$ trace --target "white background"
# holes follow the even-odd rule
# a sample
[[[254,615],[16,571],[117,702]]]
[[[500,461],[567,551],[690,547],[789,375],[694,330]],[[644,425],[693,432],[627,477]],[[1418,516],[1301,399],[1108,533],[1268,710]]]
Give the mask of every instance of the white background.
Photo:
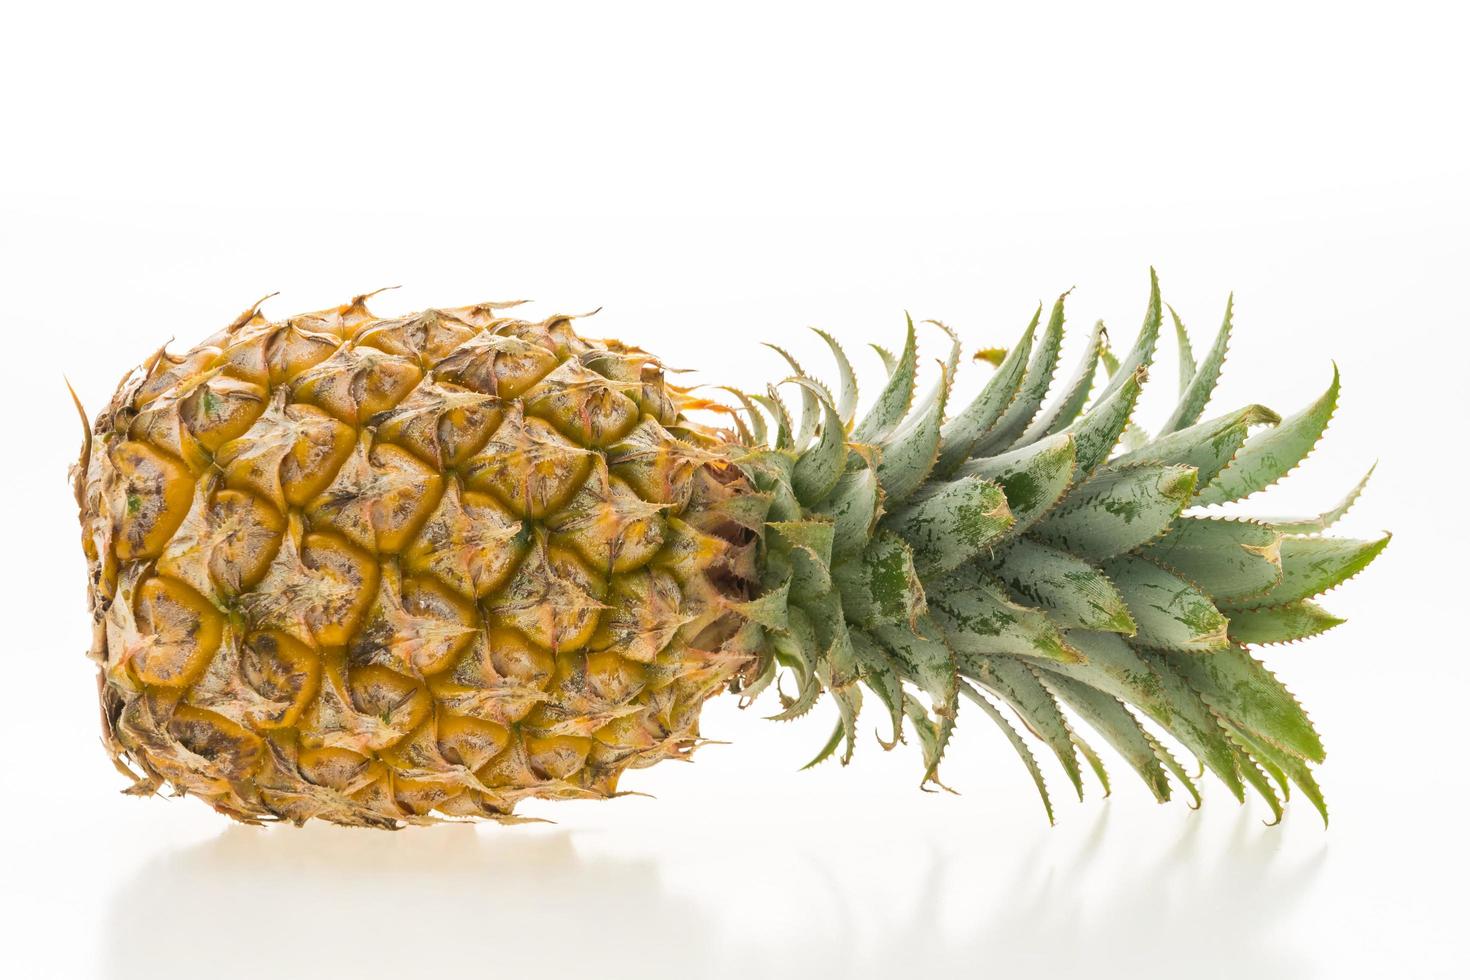
[[[390,5],[234,4],[30,4],[9,10],[0,40],[0,277],[4,283],[3,656],[0,946],[11,977],[805,976],[1012,975],[1323,977],[1450,974],[1466,916],[1464,404],[1470,216],[1465,17],[1450,4],[1095,4],[1034,10],[847,5]],[[1306,701],[1331,750],[1321,777],[1334,812],[1328,831],[1301,800],[1276,829],[1211,783],[1203,812],[1154,804],[1118,763],[1113,797],[1077,805],[1052,769],[1060,820],[1050,829],[1023,769],[988,723],[961,724],[945,773],[962,796],[920,794],[917,749],[883,753],[866,738],[853,765],[795,773],[827,732],[830,711],[783,726],[714,702],[704,731],[727,744],[626,780],[656,798],[528,807],[556,824],[380,832],[234,828],[196,802],[128,799],[98,744],[78,529],[64,474],[81,440],[62,374],[95,412],[125,370],[171,336],[186,348],[266,292],[282,317],[390,284],[382,312],[528,296],[542,313],[604,308],[585,329],[638,342],[711,381],[752,385],[783,373],[759,339],[786,341],[813,368],[823,356],[803,327],[821,325],[853,341],[896,341],[904,310],[948,321],[975,347],[1010,343],[1038,301],[1073,286],[1073,326],[1104,316],[1125,342],[1142,314],[1149,264],[1203,346],[1235,289],[1238,330],[1216,408],[1257,400],[1290,412],[1326,387],[1333,357],[1344,371],[1344,401],[1324,446],[1260,508],[1310,513],[1333,502],[1377,458],[1380,470],[1343,533],[1398,535],[1374,569],[1328,598],[1352,622],[1317,641],[1269,652],[1268,660]],[[1173,392],[1173,351],[1165,347],[1144,414],[1157,419]]]

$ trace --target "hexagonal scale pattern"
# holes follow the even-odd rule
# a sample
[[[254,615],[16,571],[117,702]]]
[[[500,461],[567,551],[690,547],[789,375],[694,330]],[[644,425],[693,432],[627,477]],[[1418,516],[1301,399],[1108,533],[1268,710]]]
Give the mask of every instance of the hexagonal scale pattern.
[[[699,540],[746,574],[707,579],[708,561],[690,562],[689,527],[721,524],[701,517],[689,487],[702,469],[741,493],[745,480],[722,456],[723,435],[682,419],[679,399],[647,354],[579,337],[566,316],[537,323],[509,318],[495,303],[378,320],[360,299],[335,309],[270,323],[254,309],[181,358],[160,353],[126,379],[97,423],[81,491],[108,746],[142,792],[169,783],[238,818],[393,826],[449,816],[507,819],[519,799],[610,796],[623,770],[686,754],[698,743],[698,706],[741,668],[742,621],[720,604],[748,598],[752,573],[748,531]]]

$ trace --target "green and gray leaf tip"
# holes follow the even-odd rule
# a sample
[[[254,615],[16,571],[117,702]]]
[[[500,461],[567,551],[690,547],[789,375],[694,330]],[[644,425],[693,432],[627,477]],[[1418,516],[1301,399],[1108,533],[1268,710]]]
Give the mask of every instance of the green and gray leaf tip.
[[[1074,723],[1074,717],[1115,750],[1161,803],[1179,787],[1198,806],[1198,778],[1207,768],[1243,803],[1248,787],[1264,800],[1277,823],[1294,787],[1328,818],[1313,766],[1325,759],[1321,739],[1299,703],[1257,656],[1254,649],[1304,639],[1342,623],[1312,600],[1361,571],[1387,545],[1389,535],[1363,541],[1322,535],[1357,500],[1367,476],[1337,506],[1315,517],[1224,516],[1209,508],[1260,493],[1296,468],[1321,438],[1338,403],[1339,377],[1309,406],[1287,417],[1255,404],[1202,419],[1221,372],[1232,330],[1232,303],[1210,347],[1197,362],[1183,322],[1169,309],[1179,351],[1179,397],[1165,423],[1152,435],[1130,422],[1162,331],[1164,308],[1152,269],[1147,309],[1137,340],[1121,359],[1110,352],[1101,322],[1091,330],[1080,365],[1059,388],[1053,383],[1064,331],[1064,293],[1042,327],[1040,306],[1014,347],[979,352],[995,371],[974,401],[952,412],[948,400],[962,350],[955,333],[935,322],[947,341],[937,384],[916,402],[917,341],[911,318],[898,356],[878,348],[888,378],[869,411],[859,420],[857,376],[837,340],[818,330],[837,363],[836,391],[809,375],[783,350],[801,412],[793,417],[774,386],[761,395],[731,390],[743,407],[734,417],[765,512],[761,593],[742,608],[769,640],[758,675],[743,691],[745,704],[775,682],[783,708],[774,718],[795,719],[830,694],[840,719],[810,766],[834,756],[850,760],[865,692],[888,715],[878,742],[889,749],[913,732],[924,753],[923,787],[940,786],[939,766],[964,701],[996,724],[1026,765],[1051,821],[1055,812],[1032,742],[1049,749],[1081,799],[1084,760],[1106,794],[1111,789],[1102,757]],[[1160,734],[1199,760],[1193,776]]]

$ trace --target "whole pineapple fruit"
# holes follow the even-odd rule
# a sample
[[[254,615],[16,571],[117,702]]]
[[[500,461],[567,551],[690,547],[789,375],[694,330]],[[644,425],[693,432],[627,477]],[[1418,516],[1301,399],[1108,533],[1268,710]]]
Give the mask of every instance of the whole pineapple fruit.
[[[795,681],[776,718],[798,717],[830,693],[839,721],[814,761],[852,753],[864,689],[881,703],[897,745],[908,726],[923,747],[926,784],[933,783],[963,697],[996,722],[1017,749],[1052,812],[1038,763],[1002,708],[1056,755],[1081,796],[1081,756],[1107,787],[1103,763],[1072,722],[1086,721],[1165,801],[1175,780],[1197,799],[1194,781],[1139,713],[1184,746],[1241,798],[1249,784],[1279,813],[1293,783],[1327,816],[1310,768],[1324,753],[1306,714],[1246,647],[1303,638],[1339,623],[1309,600],[1362,569],[1387,543],[1318,537],[1356,498],[1315,519],[1266,520],[1183,513],[1187,508],[1236,500],[1276,482],[1312,449],[1336,406],[1337,380],[1313,406],[1285,420],[1256,405],[1199,423],[1225,357],[1231,314],[1198,364],[1179,319],[1181,398],[1154,437],[1128,424],[1160,333],[1163,310],[1155,278],[1140,338],[1119,363],[1098,324],[1076,375],[1047,401],[1062,340],[1064,295],[1042,329],[1039,311],[1012,350],[981,352],[997,370],[971,405],[947,412],[961,345],[950,331],[939,383],[914,405],[918,356],[913,322],[872,408],[856,423],[857,380],[840,345],[824,333],[839,368],[836,395],[788,358],[801,411],[793,418],[774,387],[728,410],[667,382],[656,358],[632,346],[580,338],[565,315],[528,323],[493,303],[379,320],[361,298],[336,309],[269,323],[256,307],[182,357],[160,351],[126,378],[91,430],[74,476],[87,553],[105,744],[140,794],[168,785],[242,821],[325,819],[385,828],[455,816],[509,820],[519,799],[609,797],[624,770],[693,752],[702,702],[725,690],[751,701],[784,671]],[[726,411],[731,429],[694,421],[694,410]]]

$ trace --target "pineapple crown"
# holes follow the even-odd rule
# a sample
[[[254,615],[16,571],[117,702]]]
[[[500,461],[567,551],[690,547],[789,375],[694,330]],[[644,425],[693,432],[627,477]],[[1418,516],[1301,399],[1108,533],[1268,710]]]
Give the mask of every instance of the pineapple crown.
[[[732,414],[745,450],[738,459],[764,502],[761,591],[736,607],[763,636],[762,655],[741,689],[746,704],[774,683],[783,706],[774,719],[798,718],[828,693],[840,715],[830,737],[809,764],[852,756],[865,691],[883,706],[893,734],[879,743],[889,750],[914,731],[924,751],[923,787],[942,786],[937,772],[963,699],[991,719],[1014,746],[1038,787],[1049,820],[1055,816],[1041,768],[1012,716],[1055,756],[1081,799],[1081,757],[1109,789],[1102,758],[1072,723],[1078,717],[1123,757],[1161,803],[1176,783],[1198,804],[1197,784],[1157,733],[1169,734],[1243,801],[1248,784],[1279,817],[1294,784],[1328,818],[1311,766],[1325,758],[1321,740],[1299,703],[1248,648],[1303,639],[1342,623],[1311,600],[1364,569],[1390,539],[1354,540],[1320,536],[1357,500],[1367,476],[1333,509],[1312,518],[1219,517],[1199,508],[1241,500],[1278,482],[1311,452],[1336,409],[1338,373],[1321,397],[1287,419],[1258,404],[1200,421],[1221,372],[1232,330],[1232,303],[1211,346],[1197,362],[1180,317],[1169,309],[1178,340],[1180,395],[1169,417],[1152,436],[1130,422],[1157,345],[1165,310],[1152,269],[1147,311],[1136,342],[1120,360],[1110,351],[1101,321],[1091,331],[1080,366],[1049,398],[1063,335],[1066,293],[1057,299],[1043,328],[1040,307],[1012,349],[979,352],[996,370],[977,397],[955,414],[946,411],[962,348],[953,330],[934,322],[950,341],[936,384],[916,402],[917,344],[912,318],[897,357],[879,347],[887,382],[860,421],[856,372],[836,339],[819,329],[837,364],[836,392],[809,375],[782,349],[801,408],[794,420],[773,385],[762,395],[727,389],[743,406]]]

